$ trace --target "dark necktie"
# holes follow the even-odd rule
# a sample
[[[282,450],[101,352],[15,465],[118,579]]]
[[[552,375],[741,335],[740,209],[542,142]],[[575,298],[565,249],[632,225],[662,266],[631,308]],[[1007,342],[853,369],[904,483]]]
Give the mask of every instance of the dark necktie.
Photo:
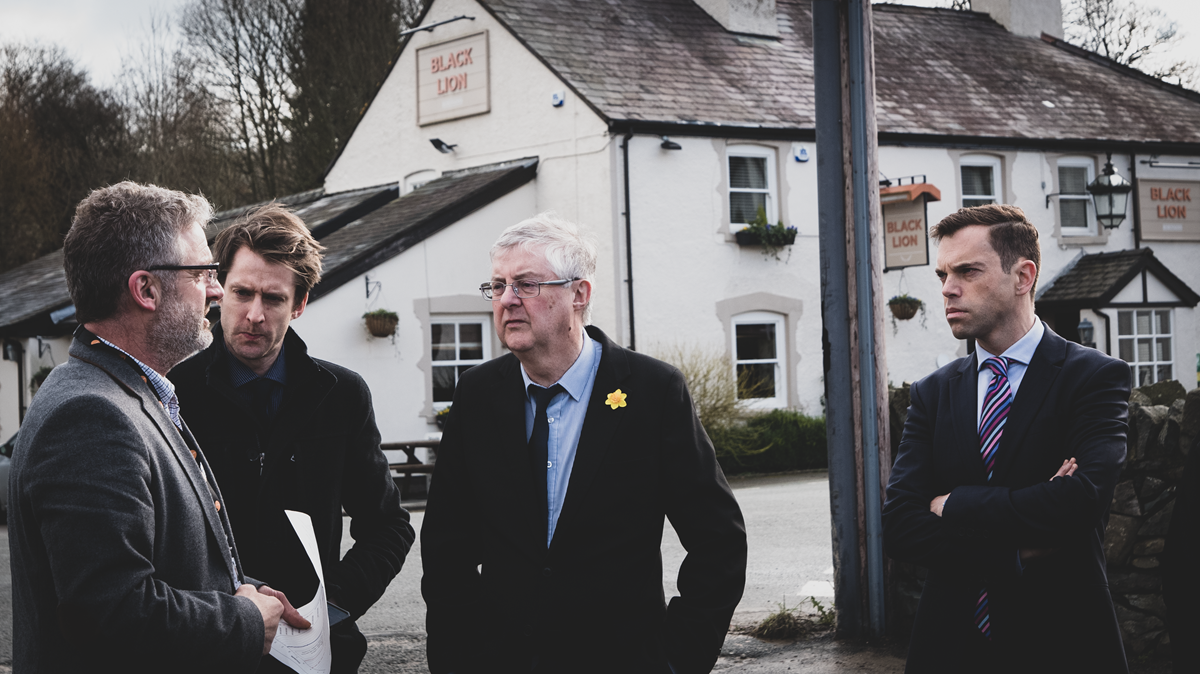
[[[547,409],[550,402],[556,395],[564,390],[562,386],[557,384],[549,388],[543,388],[531,383],[528,389],[535,402],[535,409],[533,429],[529,440],[531,467],[531,473],[534,483],[534,490],[540,505],[539,514],[543,536],[548,529],[549,515],[547,492],[548,448],[549,424],[547,417]]]
[[[992,480],[997,452],[1013,397],[1007,375],[1007,371],[1010,361],[1006,358],[993,358],[986,359],[983,365],[993,373],[993,378],[986,391],[979,422],[980,452],[988,483]],[[986,586],[981,590],[974,618],[976,627],[984,636],[990,640],[991,627]]]

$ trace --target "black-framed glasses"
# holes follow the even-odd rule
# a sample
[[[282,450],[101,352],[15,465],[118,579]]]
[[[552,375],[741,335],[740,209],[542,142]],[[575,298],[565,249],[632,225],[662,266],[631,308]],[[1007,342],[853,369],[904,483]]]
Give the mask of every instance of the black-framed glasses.
[[[497,301],[502,298],[505,288],[511,286],[517,298],[526,299],[539,296],[542,285],[561,286],[571,283],[576,279],[560,279],[552,281],[542,282],[530,279],[524,279],[508,284],[497,282],[482,283],[480,287],[480,291],[485,299]]]
[[[212,284],[217,283],[220,266],[219,262],[210,264],[194,265],[157,265],[148,267],[145,271],[155,271],[159,270],[170,271],[205,271],[204,277],[207,283]]]

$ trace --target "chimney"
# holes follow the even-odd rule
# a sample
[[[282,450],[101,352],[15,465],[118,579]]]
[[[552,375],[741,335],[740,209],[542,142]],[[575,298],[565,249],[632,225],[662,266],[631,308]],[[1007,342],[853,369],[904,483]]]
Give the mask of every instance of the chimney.
[[[971,10],[986,13],[1012,33],[1019,35],[1038,38],[1045,33],[1061,39],[1063,34],[1062,0],[971,0]]]
[[[779,36],[776,15],[776,0],[694,0],[698,5],[730,32],[775,38]]]

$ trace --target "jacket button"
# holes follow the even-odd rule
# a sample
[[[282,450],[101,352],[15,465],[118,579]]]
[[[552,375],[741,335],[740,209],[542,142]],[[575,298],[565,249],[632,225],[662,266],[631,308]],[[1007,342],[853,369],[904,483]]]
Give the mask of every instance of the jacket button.
[[[550,578],[553,574],[552,569],[549,567],[545,567],[542,572],[543,577],[546,578]]]

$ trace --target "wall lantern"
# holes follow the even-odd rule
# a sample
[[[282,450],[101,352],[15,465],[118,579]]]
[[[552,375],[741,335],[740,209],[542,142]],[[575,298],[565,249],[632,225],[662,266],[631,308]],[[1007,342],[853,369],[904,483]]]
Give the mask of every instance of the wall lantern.
[[[1125,219],[1129,195],[1133,187],[1130,182],[1115,172],[1111,160],[1111,153],[1108,153],[1106,163],[1101,175],[1085,188],[1092,196],[1098,220],[1105,229],[1116,229]]]
[[[661,149],[666,150],[680,150],[682,149],[681,145],[675,142],[670,140],[666,135],[661,136],[662,142],[660,145]]]
[[[1078,324],[1077,328],[1080,344],[1087,347],[1095,348],[1095,343],[1093,342],[1094,334],[1094,326],[1089,320],[1085,318]]]

